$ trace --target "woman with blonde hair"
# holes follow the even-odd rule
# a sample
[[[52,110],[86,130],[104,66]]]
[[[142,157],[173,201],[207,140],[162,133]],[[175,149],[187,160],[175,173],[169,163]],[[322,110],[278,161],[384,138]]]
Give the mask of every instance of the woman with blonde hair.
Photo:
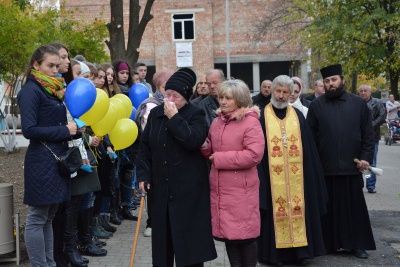
[[[218,90],[218,99],[220,107],[217,111],[218,117],[213,120],[206,140],[201,149],[202,155],[212,162],[210,176],[210,188],[212,231],[214,239],[225,242],[227,254],[232,267],[251,267],[257,265],[257,244],[256,240],[260,233],[259,192],[259,180],[256,167],[263,157],[264,151],[264,137],[259,119],[260,113],[258,106],[253,106],[248,86],[242,80],[229,80],[222,82]]]

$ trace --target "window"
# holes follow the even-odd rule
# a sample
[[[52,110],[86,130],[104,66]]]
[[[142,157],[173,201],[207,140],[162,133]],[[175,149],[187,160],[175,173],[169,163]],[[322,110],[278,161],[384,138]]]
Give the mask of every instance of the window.
[[[172,16],[173,28],[173,39],[176,40],[193,40],[194,38],[194,14],[176,14]]]

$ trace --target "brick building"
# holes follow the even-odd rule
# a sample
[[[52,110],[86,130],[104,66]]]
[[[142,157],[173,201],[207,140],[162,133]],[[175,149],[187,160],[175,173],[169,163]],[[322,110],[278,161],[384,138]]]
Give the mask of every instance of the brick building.
[[[220,68],[226,73],[227,54],[226,49],[226,8],[224,0],[198,0],[194,1],[186,0],[156,0],[153,5],[152,13],[154,17],[147,26],[141,43],[139,60],[144,62],[149,66],[148,81],[155,70],[166,69],[175,69],[180,66],[191,66],[200,74],[212,68]],[[229,4],[230,24],[230,48],[231,76],[245,81],[252,90],[258,91],[261,81],[267,79],[272,79],[278,75],[285,74],[292,76],[300,76],[306,84],[308,84],[307,63],[301,59],[307,58],[307,50],[292,42],[280,44],[292,32],[280,30],[272,30],[265,36],[258,41],[259,31],[258,26],[269,14],[273,14],[276,6],[280,5],[281,1],[271,0],[230,0]],[[88,20],[99,18],[110,21],[110,0],[65,0],[66,8],[79,9],[81,19]],[[129,5],[129,0],[123,0],[125,5],[124,13],[125,19],[124,26],[125,34],[127,34]],[[143,12],[146,0],[140,0]]]

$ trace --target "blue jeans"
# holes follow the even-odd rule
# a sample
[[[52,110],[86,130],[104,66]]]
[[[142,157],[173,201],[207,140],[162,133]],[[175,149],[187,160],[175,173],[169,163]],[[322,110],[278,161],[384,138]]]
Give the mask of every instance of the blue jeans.
[[[53,236],[52,221],[58,208],[58,204],[54,204],[52,205],[42,206],[38,207],[28,206],[25,230],[25,242],[29,257],[31,266],[34,267],[56,267],[53,254]]]
[[[121,206],[129,206],[133,201],[132,189],[134,172],[133,165],[122,165],[124,166],[120,166],[120,175],[119,173],[120,183],[121,202]]]
[[[92,207],[93,207],[95,198],[95,196],[93,192],[91,192],[81,195],[81,199],[80,199],[78,207],[78,211],[80,211],[88,209]]]
[[[110,203],[111,197],[107,196],[102,196],[102,201],[101,205],[99,209],[99,214],[102,215],[106,215],[110,214]]]
[[[375,174],[371,172],[371,176],[370,177],[366,179],[366,188],[369,189],[375,189],[376,179],[376,174]],[[375,141],[374,155],[373,162],[371,166],[374,167],[376,167],[377,162],[377,158],[379,142],[378,140],[376,143]]]

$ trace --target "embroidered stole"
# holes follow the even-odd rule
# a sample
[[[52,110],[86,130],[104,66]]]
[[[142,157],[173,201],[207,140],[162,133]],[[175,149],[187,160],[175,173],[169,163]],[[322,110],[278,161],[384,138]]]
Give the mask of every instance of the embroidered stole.
[[[300,125],[296,112],[293,107],[288,106],[286,116],[282,121],[276,116],[271,103],[265,109],[266,140],[268,147],[269,168],[275,232],[276,248],[287,248],[307,246],[307,240],[305,222],[304,186],[303,171],[303,155]]]

